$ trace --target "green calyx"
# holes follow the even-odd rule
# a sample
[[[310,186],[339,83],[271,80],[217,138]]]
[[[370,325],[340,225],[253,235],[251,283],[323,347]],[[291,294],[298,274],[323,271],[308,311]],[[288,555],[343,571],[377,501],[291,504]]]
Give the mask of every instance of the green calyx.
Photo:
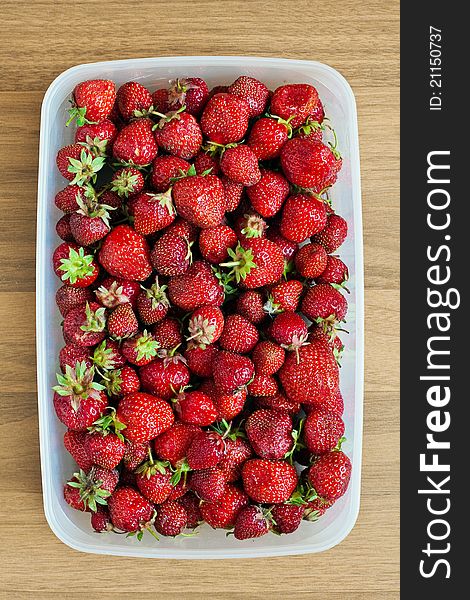
[[[159,347],[157,341],[145,330],[140,336],[135,338],[135,349],[137,353],[137,362],[143,359],[147,360],[156,356]]]
[[[228,422],[224,419],[222,419],[215,424],[210,428],[221,436],[223,440],[228,439],[234,441],[238,438],[246,439],[246,435],[241,429],[241,422],[236,429],[232,430],[232,422]]]
[[[87,301],[85,309],[86,319],[85,324],[80,327],[81,330],[87,332],[101,332],[105,329],[106,323],[106,309],[103,307],[101,307],[95,311],[91,309]]]
[[[305,448],[305,445],[301,442],[300,437],[301,437],[301,433],[305,419],[300,419],[297,429],[293,429],[291,435],[293,440],[293,444],[291,449],[285,454],[284,459],[289,461],[292,465],[294,461],[293,456],[296,451]]]
[[[80,160],[70,157],[69,160],[68,172],[74,174],[74,178],[70,183],[70,185],[76,184],[82,186],[89,181],[96,182],[97,172],[101,170],[105,164],[105,156],[99,156],[95,157],[84,149],[80,153]]]
[[[93,363],[98,367],[106,371],[114,369],[115,365],[114,355],[114,350],[111,348],[107,347],[106,339],[95,348],[92,358]]]
[[[69,251],[69,257],[60,260],[61,264],[58,269],[63,272],[61,279],[70,284],[74,284],[80,279],[84,278],[93,274],[95,267],[93,263],[94,257],[90,254],[85,254],[84,248],[80,247],[78,251],[72,248]]]
[[[176,211],[172,199],[172,188],[170,187],[166,192],[162,193],[148,194],[148,197],[150,201],[159,203],[161,207],[165,208],[168,211],[169,215],[175,215]]]
[[[91,397],[92,398],[99,399],[101,396],[100,392],[105,389],[104,386],[94,381],[95,371],[93,366],[88,368],[85,361],[77,362],[74,368],[67,364],[65,368],[65,374],[56,374],[58,384],[52,388],[59,396],[70,396],[74,410],[78,410],[81,401]]]
[[[244,142],[234,143],[229,143],[225,145],[215,142],[209,141],[202,146],[202,150],[210,156],[213,157],[222,157],[226,150],[230,148],[234,148]]]
[[[258,267],[254,261],[254,256],[251,249],[244,249],[239,242],[235,250],[229,248],[228,251],[229,256],[232,260],[228,262],[219,264],[223,267],[231,268],[231,272],[234,276],[237,283],[246,279],[246,276],[250,273],[252,269]]]
[[[67,482],[68,486],[78,489],[80,498],[84,505],[92,511],[97,512],[97,505],[107,505],[107,499],[112,493],[104,489],[100,486],[104,483],[100,480],[95,480],[94,475],[94,468],[87,474],[82,470],[72,475],[77,481],[72,480]]]
[[[245,214],[244,217],[246,221],[245,227],[240,232],[247,238],[261,238],[268,226],[264,220],[260,217],[256,215]]]
[[[291,124],[290,124],[293,119],[294,119],[296,115],[291,115],[287,120],[280,117],[280,116],[268,113],[267,113],[263,116],[276,120],[278,124],[281,124],[285,126],[287,130],[288,138],[291,138],[293,134],[293,130]]]
[[[145,530],[149,533],[159,542],[159,538],[156,533],[152,528],[157,514],[157,510],[154,510],[152,515],[150,521],[146,522],[140,522],[137,530],[127,533],[126,537],[131,537],[135,536],[139,542],[142,540]]]
[[[152,130],[158,129],[162,129],[166,124],[173,120],[180,120],[182,112],[187,108],[184,104],[182,107],[175,111],[172,111],[165,114],[160,113],[153,110],[151,112],[152,115],[159,116],[160,120],[153,126]]]
[[[94,189],[88,186],[93,191],[85,192],[85,201],[77,195],[76,200],[79,207],[78,213],[89,218],[100,218],[109,229],[110,225],[110,216],[109,212],[117,209],[108,205],[97,203],[96,196],[92,198],[92,192],[94,196]]]
[[[111,182],[111,191],[116,192],[120,197],[124,197],[126,198],[136,190],[139,184],[140,178],[138,174],[134,173],[129,169],[122,169],[120,173],[116,176],[115,176]]]
[[[117,418],[116,411],[113,407],[108,407],[109,413],[102,416],[94,422],[92,426],[87,429],[91,432],[98,432],[104,435],[107,435],[112,432],[116,434],[119,438],[119,439],[124,440],[124,437],[121,432],[127,426]]]
[[[153,457],[150,446],[148,452],[149,457],[148,461],[145,462],[136,469],[134,473],[140,474],[148,479],[157,473],[163,474],[167,473],[170,467],[170,463],[167,461],[163,461],[155,460]]]
[[[269,295],[267,300],[263,307],[263,310],[270,316],[276,315],[284,311],[280,304],[276,303],[275,304],[274,298],[270,295]]]
[[[96,157],[107,157],[107,151],[106,153],[108,142],[107,138],[103,140],[98,137],[92,138],[90,136],[86,136],[86,142],[77,142],[81,145],[89,150]]]
[[[318,498],[318,495],[316,491],[308,481],[304,481],[299,483],[296,489],[286,503],[292,505],[301,506],[306,504]]]
[[[221,271],[218,267],[212,265],[212,270],[219,282],[219,283],[223,288],[226,296],[230,296],[238,292],[238,288],[233,285],[234,278],[233,274]]]
[[[308,118],[306,122],[295,130],[296,135],[297,134],[301,133],[308,136],[315,131],[322,131],[326,128],[317,121]]]
[[[68,110],[69,118],[66,122],[67,128],[75,119],[77,126],[81,126],[87,124],[97,124],[97,122],[86,119],[86,107],[77,107],[73,102],[73,106]]]
[[[187,473],[191,470],[188,463],[185,458],[176,468],[170,480],[171,484],[175,486],[180,482],[182,477],[185,483],[187,479]]]
[[[155,284],[154,282],[151,287],[147,289],[141,286],[144,291],[146,296],[151,302],[152,309],[156,309],[160,305],[166,308],[169,308],[170,304],[168,297],[166,293],[167,285],[159,285],[158,278],[157,276]]]
[[[121,386],[123,382],[121,375],[121,369],[111,370],[103,374],[103,378],[102,382],[105,387],[109,396],[118,396],[121,392]]]

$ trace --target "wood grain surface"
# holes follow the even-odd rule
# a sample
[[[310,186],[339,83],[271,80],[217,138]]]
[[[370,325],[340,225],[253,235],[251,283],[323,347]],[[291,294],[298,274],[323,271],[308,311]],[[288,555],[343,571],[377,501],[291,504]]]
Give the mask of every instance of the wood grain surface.
[[[0,221],[0,316],[1,338],[0,363],[0,510],[1,542],[0,597],[49,599],[96,597],[102,600],[130,597],[176,599],[248,599],[266,596],[276,600],[293,597],[328,600],[342,596],[351,600],[398,599],[399,510],[398,441],[399,294],[398,121],[399,113],[398,2],[377,0],[292,1],[276,2],[206,0],[164,2],[21,0],[2,0],[0,7],[0,199],[2,211]],[[182,54],[239,54],[315,59],[337,68],[350,81],[358,102],[361,152],[366,278],[366,380],[362,507],[356,527],[343,543],[324,554],[270,559],[188,562],[154,561],[80,554],[63,545],[50,531],[42,512],[35,385],[34,292],[36,186],[40,103],[47,86],[62,70],[79,63],[111,59]]]

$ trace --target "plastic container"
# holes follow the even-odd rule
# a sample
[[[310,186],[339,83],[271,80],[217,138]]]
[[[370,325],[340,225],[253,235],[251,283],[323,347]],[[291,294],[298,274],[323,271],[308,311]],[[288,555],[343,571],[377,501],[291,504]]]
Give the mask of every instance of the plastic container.
[[[192,559],[264,557],[307,553],[323,551],[341,542],[354,526],[359,511],[363,406],[363,258],[358,138],[355,101],[351,88],[343,77],[331,67],[317,62],[253,57],[219,57],[203,56],[136,59],[79,65],[64,72],[51,84],[44,97],[41,115],[37,228],[37,347],[38,393],[42,477],[45,515],[51,528],[58,538],[71,547],[85,552],[145,557]],[[59,314],[54,301],[54,295],[59,283],[51,268],[51,254],[59,242],[55,232],[55,224],[60,215],[53,202],[54,194],[66,184],[55,167],[55,155],[59,148],[73,141],[74,128],[64,126],[71,91],[79,81],[96,78],[110,78],[119,85],[129,80],[139,80],[152,91],[171,79],[190,75],[203,77],[210,86],[230,83],[242,73],[261,79],[272,89],[282,84],[304,82],[313,84],[318,90],[328,116],[337,132],[344,163],[338,181],[332,190],[333,204],[337,211],[347,219],[350,233],[340,252],[351,272],[348,323],[349,336],[345,336],[346,350],[341,371],[341,387],[345,400],[346,443],[343,448],[353,462],[353,472],[348,492],[316,523],[303,522],[298,531],[291,535],[277,536],[270,534],[255,540],[239,541],[204,524],[197,536],[189,538],[162,538],[158,544],[151,535],[144,535],[142,542],[120,535],[98,535],[90,528],[89,515],[75,511],[66,504],[62,495],[63,483],[76,467],[62,444],[64,428],[55,416],[51,392],[58,366],[57,356],[62,343]]]

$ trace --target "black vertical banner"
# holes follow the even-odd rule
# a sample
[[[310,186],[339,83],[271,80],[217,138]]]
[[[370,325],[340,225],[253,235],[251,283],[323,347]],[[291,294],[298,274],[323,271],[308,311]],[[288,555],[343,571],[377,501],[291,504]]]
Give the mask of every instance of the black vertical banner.
[[[470,32],[460,4],[440,0],[423,3],[401,2],[401,379],[401,590],[403,598],[449,599],[460,597],[457,590],[466,589],[469,570],[466,543],[470,534],[469,503],[470,460],[468,455],[470,390],[470,357],[467,349],[470,336],[467,294],[470,271],[470,189],[468,73],[468,47]]]

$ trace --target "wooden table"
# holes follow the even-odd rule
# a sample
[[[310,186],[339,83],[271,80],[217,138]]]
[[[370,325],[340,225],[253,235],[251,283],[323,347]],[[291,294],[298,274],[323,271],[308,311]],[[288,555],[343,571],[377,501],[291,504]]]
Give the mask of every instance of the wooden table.
[[[250,1],[204,1],[150,2],[108,1],[3,0],[0,5],[0,55],[2,75],[0,82],[0,198],[2,209],[0,224],[0,318],[2,344],[0,354],[0,477],[1,545],[0,598],[126,598],[135,591],[137,598],[202,599],[269,597],[278,600],[290,597],[330,600],[342,595],[350,600],[398,599],[398,480],[398,349],[398,253],[398,118],[399,114],[398,53],[398,2],[339,0],[321,3],[299,0],[276,3]],[[240,54],[315,59],[339,69],[349,79],[358,101],[362,170],[366,280],[366,380],[364,456],[362,508],[356,527],[341,545],[323,554],[261,560],[189,562],[153,561],[87,555],[74,552],[56,539],[48,527],[42,512],[34,367],[34,253],[39,114],[43,93],[56,75],[74,64],[109,59],[180,54]]]

